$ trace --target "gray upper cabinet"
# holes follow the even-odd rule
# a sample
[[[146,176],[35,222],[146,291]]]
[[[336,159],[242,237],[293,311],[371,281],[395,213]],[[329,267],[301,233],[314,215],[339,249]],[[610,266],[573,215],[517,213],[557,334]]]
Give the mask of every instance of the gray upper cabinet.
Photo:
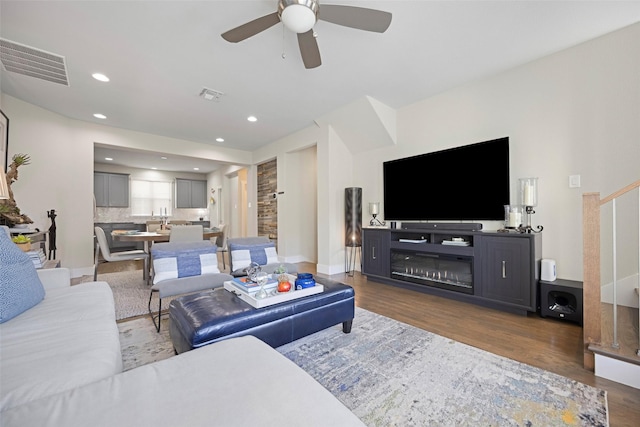
[[[97,207],[129,207],[129,174],[120,174],[100,172],[94,172],[94,194]]]
[[[208,181],[180,179],[176,179],[176,208],[207,208],[207,196],[206,192],[207,182]]]

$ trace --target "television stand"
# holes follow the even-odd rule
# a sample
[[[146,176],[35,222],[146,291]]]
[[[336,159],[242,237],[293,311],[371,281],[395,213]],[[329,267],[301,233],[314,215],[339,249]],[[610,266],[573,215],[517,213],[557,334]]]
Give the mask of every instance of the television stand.
[[[477,304],[518,314],[525,315],[529,312],[536,312],[538,307],[538,267],[541,256],[541,234],[487,232],[470,230],[431,228],[423,228],[424,224],[405,224],[403,229],[363,228],[362,255],[362,272],[370,280],[444,297]]]
[[[482,230],[482,223],[457,223],[435,222],[432,223],[402,223],[402,229],[405,230],[445,230],[478,231]]]

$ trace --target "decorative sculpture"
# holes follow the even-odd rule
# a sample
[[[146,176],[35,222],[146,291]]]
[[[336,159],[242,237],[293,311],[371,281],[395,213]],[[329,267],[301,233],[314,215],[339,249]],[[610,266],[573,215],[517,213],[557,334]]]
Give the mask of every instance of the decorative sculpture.
[[[51,225],[49,229],[49,250],[48,259],[50,260],[56,258],[56,225],[55,220],[56,216],[55,210],[51,209],[53,210],[47,211],[47,217],[51,219]]]
[[[17,181],[18,177],[18,168],[21,166],[30,164],[30,156],[25,154],[15,154],[12,158],[12,162],[6,175],[9,192],[9,198],[4,200],[0,200],[0,224],[6,225],[11,227],[17,224],[30,224],[34,222],[27,216],[21,213],[16,203],[11,186],[13,182]]]

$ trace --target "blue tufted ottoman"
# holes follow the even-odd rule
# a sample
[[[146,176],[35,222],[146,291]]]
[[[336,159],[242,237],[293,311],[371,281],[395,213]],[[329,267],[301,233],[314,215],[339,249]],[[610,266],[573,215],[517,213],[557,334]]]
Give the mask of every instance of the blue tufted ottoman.
[[[181,297],[171,301],[169,309],[169,333],[177,354],[229,338],[247,335],[253,335],[275,348],[342,322],[344,333],[350,333],[354,314],[354,291],[352,287],[339,282],[326,279],[318,279],[325,289],[322,293],[316,294],[258,309],[241,300],[238,296],[222,288]]]

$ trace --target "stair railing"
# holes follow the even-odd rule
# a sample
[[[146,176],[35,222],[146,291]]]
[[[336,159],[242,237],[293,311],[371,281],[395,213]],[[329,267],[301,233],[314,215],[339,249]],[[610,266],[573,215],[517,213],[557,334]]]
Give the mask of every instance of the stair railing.
[[[583,340],[584,344],[583,355],[583,361],[584,367],[591,370],[595,369],[594,355],[588,348],[590,344],[601,345],[601,281],[600,262],[601,258],[600,249],[600,220],[602,207],[610,202],[612,207],[612,224],[613,284],[613,347],[618,348],[617,327],[617,282],[616,199],[636,188],[640,189],[640,179],[602,199],[599,193],[583,193]],[[638,239],[640,247],[640,191],[639,189],[638,205],[639,223],[639,233]],[[640,331],[639,333],[636,354],[640,356]],[[638,277],[640,289],[640,271]],[[638,297],[640,307],[640,291]]]

